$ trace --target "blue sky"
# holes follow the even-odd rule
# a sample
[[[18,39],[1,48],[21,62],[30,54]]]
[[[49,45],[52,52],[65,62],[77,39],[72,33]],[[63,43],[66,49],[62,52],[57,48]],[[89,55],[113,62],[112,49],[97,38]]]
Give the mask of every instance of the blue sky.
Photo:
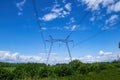
[[[71,32],[73,32],[70,37],[70,39],[75,41],[74,42],[75,45],[74,48],[72,43],[69,43],[72,56],[77,59],[83,59],[83,61],[91,60],[96,61],[97,57],[101,57],[101,54],[106,56],[111,55],[115,56],[114,57],[118,55],[120,51],[118,47],[118,44],[120,40],[120,30],[119,26],[120,21],[119,16],[120,18],[120,1],[118,0],[35,0],[36,4],[35,4],[37,8],[39,17],[38,16],[39,23],[40,21],[40,26],[37,25],[36,21],[35,12],[32,4],[32,0],[0,0],[0,38],[1,36],[0,43],[0,61],[8,61],[19,62],[18,58],[19,56],[20,60],[24,62],[24,60],[32,61],[36,61],[37,63],[37,60],[41,62],[45,60],[49,47],[50,43],[46,43],[47,46],[45,51],[43,42],[41,38],[41,32],[42,30],[45,40],[49,39],[49,35],[52,35],[53,38],[58,39],[65,39],[67,35]],[[51,59],[55,58],[53,61],[54,63],[55,59],[56,59],[60,58],[59,62],[63,57],[65,59],[63,60],[68,60],[68,55],[66,47],[64,43],[60,43],[61,46],[59,48],[59,43],[55,43],[51,54]],[[108,60],[112,59],[106,59],[106,57],[102,56],[101,61]],[[14,56],[11,60],[10,56]],[[98,35],[99,32],[103,32],[99,34]]]

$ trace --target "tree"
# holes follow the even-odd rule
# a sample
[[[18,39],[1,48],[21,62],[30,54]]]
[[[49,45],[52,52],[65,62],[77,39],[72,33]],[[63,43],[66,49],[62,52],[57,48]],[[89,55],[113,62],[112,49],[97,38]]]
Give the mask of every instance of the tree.
[[[72,70],[77,71],[78,68],[84,64],[78,60],[74,60],[70,62],[69,65],[72,69]]]
[[[5,69],[1,68],[0,69],[0,80],[13,80],[14,76],[11,72]]]
[[[55,71],[56,75],[60,77],[72,75],[73,72],[70,66],[66,64],[60,64],[55,66]]]

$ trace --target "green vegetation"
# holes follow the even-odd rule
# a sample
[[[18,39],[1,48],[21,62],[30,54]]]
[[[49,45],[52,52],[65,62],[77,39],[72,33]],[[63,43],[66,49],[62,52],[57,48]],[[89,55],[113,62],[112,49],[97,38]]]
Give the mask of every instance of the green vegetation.
[[[0,66],[0,80],[120,80],[120,61],[108,62],[91,63],[83,63],[78,60],[74,60],[67,64],[63,63],[65,64],[48,65],[40,63],[22,63],[16,64],[6,63],[2,63],[1,61]]]

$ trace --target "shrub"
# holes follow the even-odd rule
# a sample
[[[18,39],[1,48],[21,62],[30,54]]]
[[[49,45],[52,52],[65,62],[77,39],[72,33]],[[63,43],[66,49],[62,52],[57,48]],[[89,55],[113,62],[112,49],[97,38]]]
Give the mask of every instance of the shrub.
[[[1,68],[0,69],[0,80],[13,80],[14,75],[9,71],[5,69]]]

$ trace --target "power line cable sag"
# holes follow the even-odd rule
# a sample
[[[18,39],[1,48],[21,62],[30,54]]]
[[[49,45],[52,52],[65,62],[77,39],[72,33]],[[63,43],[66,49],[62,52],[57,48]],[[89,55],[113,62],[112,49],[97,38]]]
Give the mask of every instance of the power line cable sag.
[[[119,19],[118,23],[109,27],[107,28],[109,29],[105,29],[101,31],[100,31],[97,33],[85,39],[80,41],[74,45],[74,47],[78,46],[78,45],[87,41],[96,37],[104,32],[109,30],[115,26],[116,26],[120,25],[120,21]]]
[[[105,30],[100,31],[97,33],[85,39],[80,41],[73,46],[74,47],[78,46],[78,45],[87,41],[95,37],[96,37],[106,31],[113,27],[114,26],[110,26],[110,28]],[[81,24],[89,14],[91,12],[89,11],[86,13],[85,14],[80,20],[80,23],[78,24]],[[92,6],[93,7],[95,7],[99,0],[96,0]],[[68,34],[69,37],[73,34],[74,30],[72,31]]]
[[[41,37],[45,48],[46,50],[46,45],[44,37],[43,32],[41,28],[43,27],[41,27],[38,17],[39,19],[38,10],[37,9],[35,0],[32,0],[33,10],[34,8],[35,13],[36,21],[39,27]]]
[[[85,13],[80,20],[79,24],[78,22],[79,25],[82,24],[82,23],[89,14],[91,12],[89,11]],[[96,0],[91,7],[95,7],[99,0]],[[69,37],[73,34],[74,30],[72,30],[68,35]]]
[[[90,12],[88,10],[87,14],[86,12],[84,16],[82,16],[81,20],[80,18],[80,23],[79,24],[83,23],[81,22],[85,20],[85,16],[86,18],[87,16]],[[48,63],[48,62],[52,48],[53,44],[51,41],[51,43],[48,55],[47,60],[47,65]],[[69,47],[68,42],[66,44],[68,51],[71,62],[72,60],[72,58]],[[65,40],[69,39],[69,38],[72,34],[74,31],[75,30],[71,31],[66,37]],[[93,5],[97,3],[97,0],[96,0],[94,4],[91,6],[94,7],[96,5]]]

